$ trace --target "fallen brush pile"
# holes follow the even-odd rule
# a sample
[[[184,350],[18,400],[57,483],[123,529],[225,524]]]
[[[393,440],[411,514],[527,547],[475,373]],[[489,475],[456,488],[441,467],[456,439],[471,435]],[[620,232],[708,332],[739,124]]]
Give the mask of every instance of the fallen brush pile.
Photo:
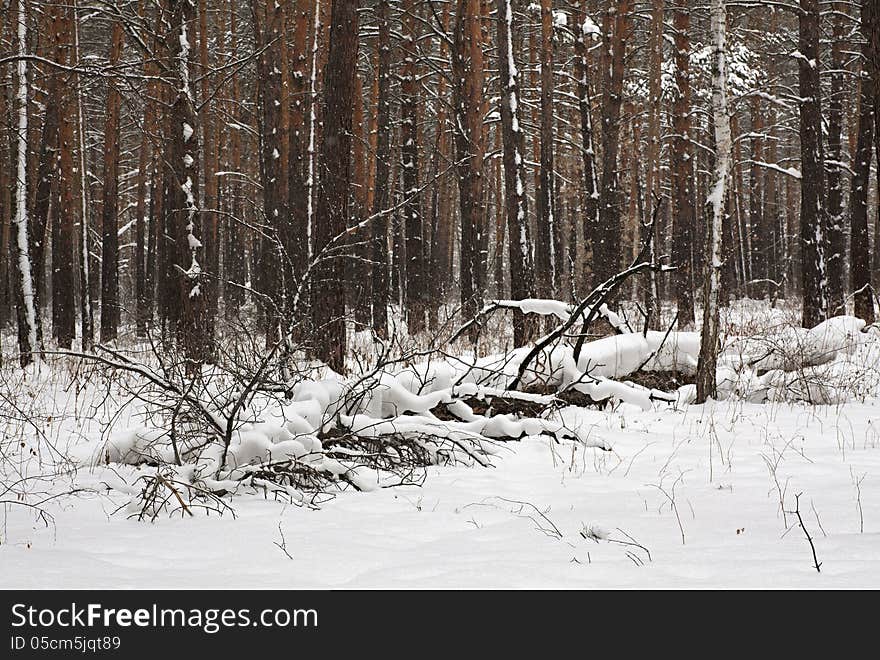
[[[575,308],[556,301],[493,302],[483,313],[509,309],[556,318],[561,324],[531,346],[485,357],[432,354],[418,363],[393,362],[348,379],[324,369],[287,387],[284,398],[253,386],[233,402],[217,403],[209,388],[176,387],[175,420],[160,414],[157,424],[113,435],[103,448],[96,463],[135,465],[138,487],[115,485],[134,496],[131,515],[152,520],[161,513],[191,514],[198,508],[221,512],[231,510],[223,498],[232,494],[255,493],[300,505],[315,506],[336,491],[350,487],[360,491],[424,481],[427,466],[459,464],[489,467],[505,443],[534,435],[605,451],[611,444],[592,428],[566,426],[561,410],[569,406],[633,406],[643,410],[692,402],[700,336],[693,332],[634,331],[603,304],[590,316],[605,319],[616,334],[585,342],[587,323],[574,333]],[[827,404],[880,390],[880,376],[870,365],[880,364],[880,335],[860,319],[836,316],[810,331],[787,327],[761,337],[726,338],[718,367],[719,398],[735,397],[754,402],[793,401]],[[164,378],[139,363],[136,371],[162,389]]]

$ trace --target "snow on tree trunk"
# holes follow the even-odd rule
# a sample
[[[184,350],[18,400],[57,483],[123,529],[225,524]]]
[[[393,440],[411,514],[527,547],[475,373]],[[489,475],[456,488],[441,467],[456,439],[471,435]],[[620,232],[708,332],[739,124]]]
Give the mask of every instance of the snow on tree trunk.
[[[528,200],[524,184],[524,135],[519,121],[518,70],[513,56],[512,35],[512,17],[511,0],[497,0],[499,81],[501,96],[501,114],[506,220],[509,233],[508,247],[512,300],[521,300],[535,297],[534,271],[532,265],[528,218]],[[536,326],[519,310],[514,313],[514,346],[522,346],[532,339]]]
[[[79,194],[80,234],[79,238],[80,264],[80,301],[81,349],[88,350],[92,347],[94,323],[92,303],[89,291],[90,273],[89,226],[89,207],[86,178],[85,120],[83,111],[82,92],[78,73],[75,78],[77,125],[77,134]],[[75,63],[80,64],[80,54],[78,0],[74,0],[74,23],[73,30]]]
[[[21,366],[26,366],[33,361],[33,354],[37,347],[37,331],[34,282],[32,272],[28,234],[27,193],[27,148],[28,116],[27,101],[28,95],[27,60],[22,56],[26,55],[27,19],[25,8],[25,0],[18,0],[17,21],[18,53],[23,57],[17,61],[18,86],[17,91],[18,115],[17,162],[17,179],[15,195],[18,258],[17,262],[19,274],[19,303],[23,308],[24,313],[20,315],[19,340]]]
[[[175,75],[176,97],[170,111],[169,151],[165,159],[168,168],[165,201],[163,208],[166,218],[166,231],[177,239],[171,245],[174,253],[167,255],[173,266],[173,279],[174,295],[171,302],[172,318],[176,323],[176,341],[187,359],[187,372],[195,376],[208,353],[209,345],[208,328],[206,324],[206,297],[202,291],[203,273],[198,257],[203,246],[198,234],[199,139],[190,83],[190,68],[193,55],[189,37],[195,34],[195,10],[192,0],[179,0],[171,3],[171,28],[168,37],[168,46],[175,59],[173,71]]]
[[[390,182],[391,118],[390,113],[391,61],[389,0],[380,0],[377,8],[378,36],[376,46],[378,53],[378,68],[375,169],[375,189],[372,212],[375,216],[390,207]],[[389,296],[388,255],[387,239],[388,229],[388,215],[381,215],[372,222],[371,240],[372,268],[371,307],[372,327],[379,337],[386,338],[388,326],[387,308]]]
[[[121,95],[112,80],[108,87],[107,112],[104,130],[104,150],[102,216],[101,301],[100,337],[102,342],[111,341],[117,337],[120,314],[120,307],[118,281],[118,193],[118,181],[120,154],[120,125]],[[116,66],[120,60],[124,43],[124,29],[121,21],[117,21],[113,24],[109,62],[110,67]]]
[[[832,18],[833,28],[831,48],[832,57],[831,68],[831,84],[828,108],[828,158],[826,162],[827,182],[828,242],[829,252],[827,256],[829,313],[832,316],[846,313],[844,269],[845,236],[843,232],[844,215],[843,210],[843,193],[841,160],[842,152],[843,101],[845,96],[844,83],[846,36],[846,31],[843,19],[844,13],[840,3],[836,2],[832,5],[834,12]]]
[[[552,5],[551,0],[541,0],[540,95],[540,172],[536,200],[537,212],[535,260],[536,268],[537,292],[540,297],[552,298],[557,294],[559,283],[559,274],[557,270],[557,253],[554,184],[554,151],[553,147],[554,133],[553,92],[553,28]]]
[[[712,74],[712,107],[716,148],[715,180],[709,199],[712,209],[711,220],[706,229],[707,260],[703,299],[703,319],[701,341],[696,378],[697,402],[701,403],[714,396],[716,391],[716,366],[718,350],[719,316],[719,300],[722,270],[722,227],[730,166],[731,134],[727,95],[726,9],[724,0],[712,0],[710,12],[713,55]]]
[[[416,8],[414,0],[403,0],[401,8],[402,14],[403,40],[402,48],[404,60],[401,77],[401,163],[404,201],[403,209],[406,246],[405,279],[405,298],[406,316],[410,334],[421,332],[425,326],[426,289],[424,279],[425,270],[424,263],[423,223],[421,209],[421,195],[419,189],[419,133],[417,124],[419,115],[419,84],[417,77],[416,61],[418,53],[419,24],[415,15]]]
[[[803,304],[802,325],[807,328],[811,328],[826,319],[828,304],[828,287],[826,253],[826,244],[828,237],[825,203],[825,180],[822,130],[819,43],[820,34],[819,5],[818,0],[801,0],[799,22],[799,51],[795,55],[799,69],[801,164],[800,230],[802,257],[802,267],[801,271]]]
[[[255,34],[257,45],[263,51],[258,62],[258,91],[261,121],[260,126],[260,144],[263,190],[263,208],[267,229],[261,238],[259,250],[258,287],[268,305],[260,306],[267,333],[267,341],[274,341],[281,322],[280,313],[289,307],[286,293],[292,293],[290,262],[284,255],[291,243],[292,225],[290,221],[288,160],[289,148],[289,104],[285,102],[286,63],[284,37],[286,30],[286,12],[283,6],[271,0],[253,0],[251,11],[262,27]]]
[[[588,54],[587,39],[598,39],[601,35],[600,30],[584,11],[585,0],[581,0],[577,5],[575,17],[576,26],[575,49],[575,73],[577,80],[581,141],[580,147],[584,182],[583,191],[584,207],[583,228],[586,263],[581,284],[582,289],[589,289],[590,279],[592,275],[592,262],[595,256],[595,238],[599,223],[599,187],[598,183],[592,119]]]

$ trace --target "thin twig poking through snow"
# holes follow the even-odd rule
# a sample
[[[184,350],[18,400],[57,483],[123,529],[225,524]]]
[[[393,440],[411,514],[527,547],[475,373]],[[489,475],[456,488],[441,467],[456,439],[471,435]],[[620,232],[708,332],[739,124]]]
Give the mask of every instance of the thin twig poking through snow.
[[[796,502],[796,506],[795,510],[788,513],[793,513],[797,517],[799,525],[803,531],[812,551],[813,561],[813,565],[817,572],[821,572],[820,570],[821,564],[818,560],[814,543],[812,538],[805,526],[800,513],[799,504],[799,499],[802,493],[797,493],[795,496]]]
[[[290,560],[294,560],[294,558],[287,549],[286,539],[285,538],[282,527],[280,521],[278,524],[278,529],[280,536],[281,542],[274,541],[273,544],[279,548]]]

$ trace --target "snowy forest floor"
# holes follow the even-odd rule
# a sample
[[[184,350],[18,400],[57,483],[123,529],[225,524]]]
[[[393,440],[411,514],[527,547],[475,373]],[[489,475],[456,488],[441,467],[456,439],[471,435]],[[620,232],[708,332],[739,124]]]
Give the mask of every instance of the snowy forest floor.
[[[0,588],[581,588],[841,588],[880,588],[880,398],[825,407],[781,402],[760,404],[731,400],[700,405],[660,406],[653,410],[565,408],[565,423],[606,439],[611,451],[538,435],[503,444],[491,467],[430,466],[423,485],[338,493],[315,510],[248,495],[234,497],[235,516],[158,517],[152,524],[127,518],[128,495],[104,485],[137,475],[138,466],[87,464],[101,445],[115,411],[113,398],[101,402],[105,417],[78,418],[68,413],[97,392],[56,391],[47,377],[28,399],[48,412],[23,432],[15,457],[6,443],[4,460],[41,462],[47,476],[59,465],[48,444],[73,458],[77,468],[41,479],[48,494],[84,489],[41,505],[50,518],[0,497]],[[822,573],[815,571],[810,545],[793,512],[798,502],[803,523],[813,540]],[[136,422],[125,413],[112,427],[123,430]]]

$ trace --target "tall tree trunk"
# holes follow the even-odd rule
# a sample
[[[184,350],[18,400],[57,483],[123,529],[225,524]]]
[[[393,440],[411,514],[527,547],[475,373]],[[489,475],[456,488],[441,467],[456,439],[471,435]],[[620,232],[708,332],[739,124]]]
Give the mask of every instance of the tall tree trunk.
[[[844,233],[842,174],[840,164],[842,152],[842,133],[845,65],[844,52],[846,45],[846,28],[842,15],[844,8],[841,3],[835,1],[832,5],[833,13],[833,33],[831,45],[832,68],[828,118],[828,159],[825,164],[827,176],[827,218],[829,235],[828,240],[827,271],[828,281],[828,313],[833,316],[846,313],[844,271],[845,238]]]
[[[315,7],[315,0],[305,0],[296,3],[294,11],[294,30],[291,57],[291,74],[289,196],[291,219],[292,224],[287,249],[292,268],[291,273],[294,287],[300,284],[308,262],[309,156],[309,113],[312,106],[310,92],[310,68],[311,58],[309,39],[309,26]]]
[[[485,150],[482,110],[483,56],[481,45],[481,14],[479,0],[458,0],[452,57],[453,87],[453,103],[456,114],[456,157],[458,165],[461,236],[461,257],[460,262],[462,315],[464,319],[473,318],[482,305],[482,268],[481,247],[483,243],[484,222],[482,169]],[[476,329],[471,339],[476,338]]]
[[[716,395],[716,368],[719,338],[719,297],[721,285],[722,255],[722,227],[730,166],[731,140],[730,117],[727,98],[727,83],[726,8],[724,0],[711,0],[710,14],[713,53],[712,72],[712,109],[714,121],[716,150],[715,169],[715,181],[710,197],[712,208],[711,222],[706,229],[706,241],[707,253],[703,299],[703,314],[701,340],[696,379],[697,393],[696,402],[701,403]]]
[[[584,251],[585,263],[581,288],[588,289],[592,273],[592,263],[596,253],[594,244],[599,225],[599,198],[592,115],[587,40],[599,38],[600,34],[598,28],[592,21],[588,21],[584,8],[585,0],[578,3],[575,18],[576,23],[575,54],[575,71],[577,80],[581,141],[580,148],[583,179],[583,200],[584,216],[582,226],[584,238]]]
[[[557,294],[559,285],[559,275],[556,271],[556,253],[558,246],[555,239],[556,227],[554,189],[554,143],[553,74],[553,16],[551,0],[541,0],[540,93],[540,174],[537,195],[537,228],[535,261],[538,296],[545,298],[552,298]]]
[[[694,279],[692,271],[692,250],[696,236],[695,227],[694,172],[691,127],[691,97],[689,64],[690,52],[690,0],[683,0],[677,4],[673,18],[675,49],[675,75],[676,91],[672,112],[673,136],[671,144],[672,191],[673,211],[672,260],[676,268],[672,276],[677,308],[677,322],[679,329],[691,328],[695,323]]]
[[[390,32],[390,0],[379,0],[378,11],[378,37],[376,45],[378,53],[378,64],[377,117],[376,121],[377,131],[375,159],[375,189],[372,213],[376,218],[372,224],[372,280],[371,313],[373,330],[382,338],[386,338],[388,325],[387,310],[389,297],[388,246],[388,215],[384,213],[390,206],[390,186],[391,126],[390,91],[392,54]]]
[[[57,229],[54,233],[52,253],[53,334],[62,348],[70,348],[75,336],[76,306],[74,287],[75,225],[75,200],[74,195],[75,169],[73,157],[76,113],[74,103],[74,88],[69,84],[63,86],[56,101],[59,105],[60,125],[59,130],[60,166],[59,170],[60,200],[55,219]],[[72,32],[72,7],[53,4],[55,31],[54,35],[57,61],[66,66],[73,64],[71,36]]]
[[[81,348],[88,351],[92,346],[94,339],[94,326],[93,309],[90,290],[91,259],[89,245],[90,210],[88,188],[86,181],[86,156],[85,123],[82,100],[82,91],[79,74],[75,74],[73,79],[76,92],[76,99],[77,179],[79,185],[77,207],[80,220],[80,226],[78,239],[80,302]],[[73,30],[74,48],[74,61],[78,66],[80,58],[78,0],[74,0]]]
[[[218,169],[218,154],[213,105],[209,83],[210,60],[208,55],[210,35],[208,25],[208,5],[206,0],[199,0],[199,59],[201,71],[201,110],[199,119],[202,127],[203,178],[204,184],[203,208],[200,216],[202,233],[205,243],[205,270],[209,275],[202,280],[201,292],[205,301],[206,341],[213,342],[218,303],[217,277],[219,273],[219,261],[220,247],[217,210],[219,199],[216,173]],[[214,352],[213,346],[209,346],[210,354]]]
[[[664,0],[652,0],[649,69],[648,132],[648,147],[645,183],[645,199],[651,204],[659,202],[651,201],[660,198],[662,186],[661,165],[660,157],[661,153],[660,133],[661,129],[663,41],[664,29]],[[645,295],[646,323],[659,328],[660,318],[660,293],[656,274],[652,271],[649,275]],[[653,226],[654,235],[644,237],[652,243],[652,255],[656,252],[659,238],[659,226]]]
[[[47,288],[45,278],[46,252],[46,244],[53,190],[57,181],[59,162],[58,154],[60,117],[60,106],[56,101],[59,95],[61,74],[53,69],[48,72],[47,97],[53,100],[48,102],[42,127],[37,168],[35,181],[33,210],[30,221],[29,235],[34,285],[34,304],[36,312],[37,334],[38,341],[42,344],[43,337],[42,312],[46,302],[45,295]],[[51,26],[45,32],[51,34]],[[35,74],[34,81],[38,80]]]
[[[247,261],[246,242],[239,237],[238,223],[242,221],[242,185],[240,176],[236,174],[229,188],[228,200],[229,214],[225,222],[224,253],[225,281],[229,284],[224,286],[225,317],[232,320],[237,317],[246,299],[242,287],[247,279]],[[230,60],[234,61],[239,57],[238,42],[238,23],[235,0],[229,0],[229,19]],[[242,139],[239,130],[232,130],[229,151],[232,171],[238,173],[242,167]],[[240,119],[240,93],[241,87],[238,74],[233,70],[230,81],[232,101],[230,111],[231,119],[237,126]]]
[[[625,68],[625,46],[630,32],[631,22],[632,0],[622,0],[618,2],[608,1],[603,26],[605,47],[603,52],[602,151],[602,179],[599,204],[599,220],[594,247],[594,283],[604,282],[619,270],[621,253],[620,189],[617,170],[620,141],[620,116]]]
[[[135,317],[136,323],[136,333],[138,337],[145,337],[150,319],[150,309],[147,282],[147,202],[146,198],[148,183],[151,178],[151,167],[152,160],[150,135],[155,129],[157,109],[154,99],[158,93],[157,82],[150,81],[147,85],[148,94],[144,102],[142,133],[138,159],[138,170],[136,186],[135,235],[135,287],[136,309]],[[149,78],[156,75],[156,65],[152,59],[145,54],[143,65],[144,75]],[[145,10],[144,3],[140,2],[140,17],[144,17]],[[155,189],[150,188],[151,198],[156,194]]]
[[[799,33],[799,91],[800,101],[801,179],[800,231],[802,251],[802,273],[803,327],[811,328],[826,319],[828,306],[826,245],[828,240],[827,221],[825,206],[825,181],[822,131],[819,40],[820,36],[819,0],[800,0]]]
[[[316,285],[313,290],[313,320],[316,333],[316,355],[338,373],[345,372],[346,337],[345,314],[345,262],[339,255],[340,241],[336,238],[345,232],[347,224],[351,178],[351,137],[358,41],[358,0],[333,0],[331,19],[328,59],[324,82],[323,136],[320,163],[320,184],[315,217],[315,254],[322,260],[316,272]]]
[[[289,107],[285,93],[286,45],[286,4],[268,0],[252,0],[253,16],[264,27],[255,34],[258,48],[263,50],[258,66],[258,87],[260,110],[261,177],[266,230],[260,241],[258,271],[259,290],[264,301],[269,301],[270,305],[262,307],[266,319],[267,343],[275,340],[283,313],[288,304],[288,296],[293,294],[291,283],[292,272],[286,249],[290,242],[291,226],[288,200],[289,186],[288,170],[289,140]]]
[[[861,33],[863,37],[861,71],[858,88],[859,94],[859,110],[856,148],[852,158],[852,176],[850,189],[851,243],[850,247],[851,283],[854,294],[854,314],[869,324],[875,321],[874,297],[871,287],[871,276],[869,248],[868,199],[870,183],[869,179],[872,156],[872,145],[874,129],[874,103],[872,69],[875,56],[880,57],[880,53],[873,50],[876,39],[872,42],[872,37],[880,27],[880,12],[872,0],[862,0],[860,14]],[[875,245],[875,252],[880,247]]]
[[[404,201],[403,209],[406,246],[405,285],[406,317],[410,334],[421,332],[425,326],[425,299],[423,226],[419,188],[419,155],[418,112],[419,97],[416,64],[418,31],[414,0],[403,0],[402,6],[403,52],[403,66],[401,72],[401,161]]]
[[[200,158],[198,124],[192,96],[190,72],[196,54],[190,44],[197,34],[194,0],[171,0],[169,4],[171,23],[167,48],[174,56],[173,68],[176,97],[171,105],[168,126],[166,162],[166,197],[163,203],[166,231],[172,232],[174,252],[168,255],[171,262],[173,277],[172,317],[176,324],[176,342],[187,360],[187,370],[190,375],[198,374],[201,364],[211,354],[206,322],[206,296],[204,292],[204,274],[198,262],[204,248],[200,239],[198,192]]]
[[[7,141],[8,131],[0,135],[0,330],[4,329],[11,319],[11,313],[14,307],[14,299],[11,292],[12,272],[11,232],[12,210],[12,202],[11,193],[15,187],[12,183],[11,176],[12,164],[6,160],[12,155],[12,150]],[[8,15],[0,15],[0,51],[7,51],[12,52],[13,48],[5,39],[5,29],[8,24],[6,20],[15,14],[11,6]],[[0,94],[0,117],[7,119],[7,96],[5,92]],[[0,365],[2,365],[2,350],[0,350]]]
[[[21,366],[25,367],[34,360],[34,352],[38,349],[37,320],[34,279],[32,275],[31,244],[29,240],[29,223],[27,209],[27,174],[28,94],[27,61],[23,56],[27,54],[27,17],[25,0],[18,0],[16,13],[17,27],[18,54],[23,57],[17,61],[17,89],[16,96],[18,113],[17,138],[17,157],[15,199],[15,217],[17,248],[16,263],[18,274],[17,290],[18,308],[18,334]]]
[[[497,0],[499,81],[500,85],[506,220],[508,229],[508,245],[511,298],[517,300],[532,298],[535,294],[535,279],[532,265],[528,218],[528,199],[525,188],[524,137],[519,118],[519,72],[514,58],[512,40],[512,17],[511,0]],[[533,321],[517,310],[513,317],[514,346],[518,347],[526,344],[533,338],[537,328]]]
[[[102,220],[101,317],[100,337],[102,342],[111,341],[117,337],[120,314],[118,283],[118,177],[120,153],[119,138],[119,129],[121,96],[112,79],[108,82],[107,113],[104,129],[104,146]],[[118,64],[122,51],[124,39],[124,26],[119,20],[113,24],[109,57],[109,66],[113,67]]]

